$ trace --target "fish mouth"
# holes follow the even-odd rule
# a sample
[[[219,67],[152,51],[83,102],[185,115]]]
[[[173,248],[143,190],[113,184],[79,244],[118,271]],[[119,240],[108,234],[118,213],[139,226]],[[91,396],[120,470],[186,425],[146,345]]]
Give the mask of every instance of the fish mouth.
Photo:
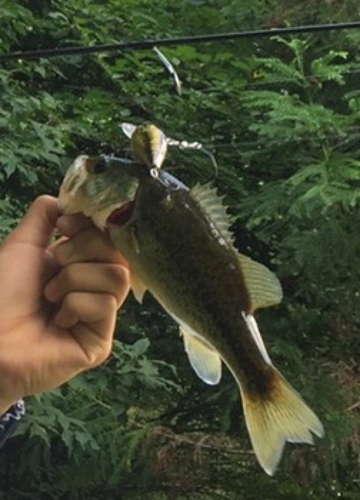
[[[106,226],[116,226],[120,227],[127,223],[130,219],[133,213],[135,205],[135,201],[129,201],[112,211],[108,217],[106,221]]]

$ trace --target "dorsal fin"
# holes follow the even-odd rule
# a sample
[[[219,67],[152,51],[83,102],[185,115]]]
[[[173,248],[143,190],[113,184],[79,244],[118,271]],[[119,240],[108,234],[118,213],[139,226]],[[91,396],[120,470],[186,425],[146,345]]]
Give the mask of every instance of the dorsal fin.
[[[268,307],[275,305],[281,302],[283,295],[281,285],[276,275],[263,265],[242,254],[238,253],[238,256],[241,272],[242,273],[250,300],[250,310],[245,312],[248,314],[255,311],[256,309]]]
[[[209,184],[201,185],[197,184],[191,191],[192,195],[209,217],[228,244],[232,246],[234,241],[234,237],[229,229],[231,223],[230,218],[222,201],[223,198],[217,195],[216,189]]]
[[[197,184],[191,191],[192,196],[200,205],[216,228],[227,243],[232,246],[237,253],[241,270],[250,299],[250,307],[246,314],[251,313],[258,309],[272,306],[281,302],[282,298],[282,291],[280,283],[276,276],[265,266],[238,252],[233,246],[234,238],[229,229],[230,223],[230,216],[226,213],[226,208],[222,203],[222,199],[216,194],[216,189],[209,184],[201,185]]]

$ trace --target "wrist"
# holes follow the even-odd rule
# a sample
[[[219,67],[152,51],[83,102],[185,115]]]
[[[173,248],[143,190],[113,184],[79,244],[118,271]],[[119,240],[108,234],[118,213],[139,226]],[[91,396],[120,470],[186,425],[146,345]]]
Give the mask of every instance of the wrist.
[[[16,400],[6,401],[5,400],[0,398],[0,417],[6,413],[16,402]]]
[[[25,413],[25,407],[23,399],[19,399],[3,414],[0,417],[0,449],[4,443],[10,436],[16,428],[19,422],[22,418]]]

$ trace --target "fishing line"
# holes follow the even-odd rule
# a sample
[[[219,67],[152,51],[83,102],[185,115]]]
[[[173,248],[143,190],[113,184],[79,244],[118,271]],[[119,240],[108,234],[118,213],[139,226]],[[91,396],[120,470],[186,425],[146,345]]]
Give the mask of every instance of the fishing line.
[[[83,55],[95,54],[96,53],[133,51],[151,49],[155,47],[192,45],[210,42],[220,42],[234,40],[244,38],[254,38],[269,37],[273,36],[317,32],[322,32],[334,30],[343,30],[360,28],[360,21],[352,21],[352,22],[311,25],[303,26],[241,31],[185,37],[168,38],[157,40],[149,40],[111,44],[96,45],[84,47],[78,46],[30,51],[20,51],[7,54],[0,54],[0,62],[11,60],[24,60],[37,59],[41,58],[45,59],[62,56]]]

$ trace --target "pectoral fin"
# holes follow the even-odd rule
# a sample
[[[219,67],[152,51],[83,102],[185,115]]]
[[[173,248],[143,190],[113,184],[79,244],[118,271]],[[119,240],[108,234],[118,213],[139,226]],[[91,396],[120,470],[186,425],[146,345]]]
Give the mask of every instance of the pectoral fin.
[[[143,283],[133,271],[132,272],[130,268],[130,287],[136,299],[139,303],[142,303],[143,297],[146,291],[146,287]]]
[[[270,307],[271,306],[280,303],[282,299],[282,290],[281,285],[277,277],[265,266],[242,254],[238,254],[239,261],[241,270],[245,283],[250,300],[250,310],[246,313],[251,313],[260,308]]]
[[[218,353],[207,343],[196,336],[188,332],[181,326],[181,332],[183,336],[184,340],[185,351],[187,352],[191,366],[199,377],[206,383],[210,385],[214,385],[218,384],[221,378],[221,359]]]

